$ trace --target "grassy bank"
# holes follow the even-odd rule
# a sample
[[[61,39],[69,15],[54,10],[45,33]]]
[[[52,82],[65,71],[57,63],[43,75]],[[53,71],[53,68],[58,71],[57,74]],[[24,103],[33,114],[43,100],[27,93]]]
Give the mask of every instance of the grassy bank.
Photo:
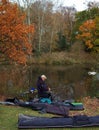
[[[72,52],[55,52],[51,53],[43,53],[42,55],[36,56],[35,55],[30,59],[32,60],[27,62],[29,63],[38,64],[48,64],[61,65],[76,64],[81,64],[86,63],[91,64],[89,63],[93,64],[91,63],[95,64],[99,63],[99,55],[97,54],[93,54],[82,52],[74,52],[76,53]]]
[[[31,61],[28,61],[28,63],[44,64],[53,64],[57,65],[64,64],[64,65],[67,64],[76,64],[89,63],[87,64],[92,63],[90,64],[95,63],[95,64],[99,63],[99,53],[91,52],[86,52],[85,53],[83,44],[81,44],[77,42],[78,43],[73,44],[69,51],[65,50],[65,51],[58,52],[60,51],[49,53],[41,53],[41,55],[39,55],[33,54],[33,58],[32,56]]]
[[[31,65],[29,64],[48,64],[61,65],[76,64],[99,64],[99,53],[91,52],[85,52],[82,44],[76,43],[74,45],[73,44],[71,48],[68,52],[67,50],[63,51],[56,51],[51,53],[49,52],[45,52],[47,53],[42,52],[39,54],[36,52],[32,54],[31,59],[29,56],[27,63],[27,64]],[[0,59],[0,64],[13,64],[13,62],[10,62],[7,58],[6,60],[5,56],[1,56]]]
[[[40,114],[39,112],[31,110],[32,109],[19,107],[18,106],[16,107],[17,106],[12,106],[0,105],[0,130],[18,130],[18,115],[21,114],[31,115],[40,116],[44,116],[51,117],[56,115],[48,114]],[[85,98],[81,101],[84,103],[85,110],[83,111],[72,111],[71,110],[70,115],[83,114],[92,115],[90,116],[95,115],[99,115],[99,108],[98,110],[99,106],[99,99],[93,98],[95,99]],[[98,130],[99,128],[99,127],[92,127],[88,128],[78,128],[78,130]],[[58,128],[60,129],[51,128],[51,130],[72,130],[69,128]],[[73,128],[73,130],[77,130],[77,128]],[[44,129],[47,130],[49,129]]]

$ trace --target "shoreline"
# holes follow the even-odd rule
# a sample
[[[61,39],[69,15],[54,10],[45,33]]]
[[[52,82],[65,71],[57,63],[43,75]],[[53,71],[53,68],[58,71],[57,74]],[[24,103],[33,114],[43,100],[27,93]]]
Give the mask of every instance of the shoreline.
[[[52,53],[43,53],[43,54],[39,56],[35,56],[35,55],[30,58],[32,59],[28,59],[27,64],[39,64],[54,65],[64,65],[79,64],[98,64],[99,62],[99,55],[97,54],[96,54],[82,53],[84,54],[80,53],[82,54],[78,53],[80,54],[76,53],[78,54],[74,53],[76,54],[69,52],[56,52]]]

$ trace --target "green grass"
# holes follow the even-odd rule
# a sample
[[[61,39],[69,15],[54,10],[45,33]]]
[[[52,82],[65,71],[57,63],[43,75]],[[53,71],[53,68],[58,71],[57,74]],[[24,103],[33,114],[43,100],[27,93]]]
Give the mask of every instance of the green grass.
[[[54,115],[48,114],[40,114],[39,112],[31,110],[30,108],[24,108],[16,106],[12,106],[0,105],[0,130],[18,130],[18,115],[21,114],[31,115],[38,116],[44,116],[51,117]],[[90,128],[55,128],[57,129],[53,128],[45,129],[43,130],[51,130],[49,129],[54,130],[69,130],[73,129],[74,130],[98,130],[99,128],[97,127],[92,127]],[[36,129],[34,130],[38,130],[40,129]],[[32,129],[27,129],[29,130],[30,130]],[[26,130],[26,129],[22,129],[25,130]]]

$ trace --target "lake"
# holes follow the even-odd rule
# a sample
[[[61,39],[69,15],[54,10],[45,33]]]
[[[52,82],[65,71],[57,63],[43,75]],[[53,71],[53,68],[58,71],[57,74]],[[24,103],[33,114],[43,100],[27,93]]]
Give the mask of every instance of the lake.
[[[25,67],[20,66],[6,65],[0,65],[0,95],[3,95],[9,97],[13,97],[20,96],[23,92],[28,91],[31,87],[35,87],[36,89],[36,83],[38,76],[44,74],[47,76],[47,80],[46,81],[51,89],[54,93],[58,97],[64,100],[67,99],[73,99],[77,100],[87,96],[95,97],[99,97],[99,68],[95,65],[86,65],[82,64],[84,65],[57,65],[33,65]],[[88,75],[88,72],[92,70],[93,69],[97,72],[96,75]]]

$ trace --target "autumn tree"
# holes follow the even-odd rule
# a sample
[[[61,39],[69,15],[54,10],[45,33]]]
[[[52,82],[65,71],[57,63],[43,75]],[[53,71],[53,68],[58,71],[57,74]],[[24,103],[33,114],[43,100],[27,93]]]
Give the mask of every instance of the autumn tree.
[[[88,5],[88,9],[87,9],[83,11],[77,12],[75,16],[75,21],[74,28],[72,33],[72,37],[74,41],[76,40],[75,37],[79,32],[79,27],[85,22],[90,19],[95,19],[98,15],[99,17],[99,3],[94,3],[96,2],[92,3],[94,2],[89,2]]]
[[[85,44],[86,50],[95,51],[95,52],[99,52],[99,17],[96,17],[96,18],[92,20],[93,19],[88,20],[85,22],[80,26],[78,36],[77,34],[76,38],[81,40]]]
[[[17,5],[18,4],[13,3],[13,4],[8,1],[10,0],[1,0],[0,3],[0,52],[2,53],[8,58],[12,61],[14,61],[21,64],[26,64],[27,58],[27,56],[31,54],[32,50],[31,44],[28,41],[28,37],[29,33],[34,33],[34,27],[33,25],[29,25],[25,24],[25,14],[22,13],[19,9]]]
[[[41,0],[43,1],[38,0],[34,2],[31,6],[30,12],[31,16],[31,22],[35,24],[36,30],[34,36],[35,34],[35,38],[33,39],[34,49],[37,53],[45,52],[46,50],[46,52],[49,51],[50,42],[51,37],[52,21],[52,10],[53,6],[52,2],[51,2],[47,0]]]
[[[82,24],[79,29],[80,34],[78,34],[76,38],[79,39],[80,39],[84,42],[87,49],[92,49],[93,48],[94,36],[95,30],[94,32],[95,28],[95,21],[93,20],[88,20]]]

